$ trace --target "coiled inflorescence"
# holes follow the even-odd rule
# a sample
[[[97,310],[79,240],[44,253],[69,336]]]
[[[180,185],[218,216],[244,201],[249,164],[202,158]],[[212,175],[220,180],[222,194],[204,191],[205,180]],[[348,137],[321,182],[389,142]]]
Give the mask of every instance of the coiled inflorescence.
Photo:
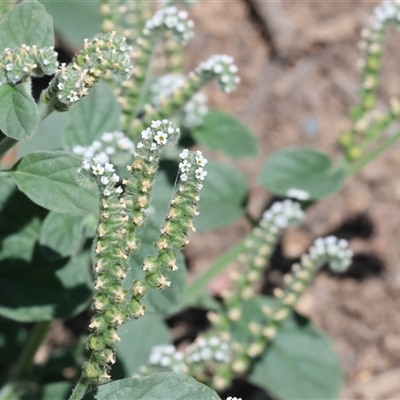
[[[36,77],[40,77],[44,75],[50,75],[54,74],[58,67],[57,54],[52,47],[40,48],[34,45],[32,46],[22,45],[21,47],[13,50],[8,48],[4,49],[2,56],[0,58],[0,85],[7,83],[15,84],[27,77],[31,76]]]
[[[196,69],[196,73],[201,74],[201,73],[210,74],[217,77],[217,81],[220,88],[224,93],[229,93],[236,89],[237,84],[240,82],[240,78],[236,74],[238,70],[237,66],[232,62],[234,61],[232,57],[225,55],[213,55],[206,61],[200,64]]]
[[[198,127],[202,125],[205,117],[208,113],[207,100],[207,96],[201,92],[196,92],[193,96],[182,108],[182,125],[190,129]],[[152,102],[155,107],[159,107],[163,98],[167,98],[173,95],[174,90],[179,89],[182,84],[184,83],[185,79],[182,75],[168,74],[161,77],[151,86],[152,98]]]
[[[132,49],[127,45],[125,37],[116,36],[114,32],[100,35],[91,40],[85,39],[83,48],[75,57],[72,63],[68,65],[62,64],[50,83],[49,87],[42,95],[42,100],[47,103],[53,99],[55,108],[62,111],[67,109],[81,98],[87,95],[90,89],[108,72],[112,73],[113,78],[119,81],[127,79],[130,75],[132,70],[131,62],[129,54]]]
[[[170,6],[163,9],[158,10],[151,19],[147,21],[143,30],[143,35],[148,36],[158,31],[169,30],[176,41],[182,44],[186,44],[193,35],[192,29],[194,25],[192,20],[188,20],[188,13],[184,10],[179,10],[174,6]]]

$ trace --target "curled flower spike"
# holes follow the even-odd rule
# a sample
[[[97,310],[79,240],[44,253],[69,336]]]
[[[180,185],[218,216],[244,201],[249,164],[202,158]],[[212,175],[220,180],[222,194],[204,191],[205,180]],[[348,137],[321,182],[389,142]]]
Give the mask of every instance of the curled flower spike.
[[[0,85],[7,83],[16,84],[21,80],[29,76],[38,77],[45,75],[50,75],[54,74],[58,66],[57,55],[53,47],[39,48],[35,45],[31,46],[23,45],[19,48],[12,50],[8,48],[4,49],[3,54],[0,58]]]
[[[100,35],[89,41],[85,39],[83,48],[75,57],[72,63],[67,66],[63,63],[50,83],[49,88],[42,93],[42,101],[46,103],[52,100],[56,103],[54,105],[57,110],[64,111],[81,98],[87,95],[89,90],[109,71],[115,79],[120,81],[126,79],[130,76],[132,69],[129,53],[131,49],[127,44],[125,37],[116,36],[114,31],[112,33]]]
[[[213,74],[217,77],[217,81],[219,86],[224,93],[229,93],[236,89],[237,84],[240,82],[240,78],[236,74],[238,70],[237,66],[233,62],[233,58],[229,56],[225,55],[214,55],[206,61],[202,63],[197,67],[196,72],[199,73],[204,72]]]
[[[202,91],[194,94],[192,98],[182,107],[182,125],[192,129],[203,125],[204,117],[208,114],[207,97]],[[155,107],[161,106],[162,99],[172,96],[175,90],[180,88],[185,80],[182,75],[168,74],[159,78],[151,87],[151,91],[153,95],[152,102]]]
[[[182,44],[186,44],[187,42],[193,35],[192,29],[194,25],[192,20],[188,20],[188,13],[183,10],[179,11],[175,6],[170,6],[163,9],[158,10],[151,19],[146,22],[143,32],[144,36],[149,36],[153,32],[168,29],[171,33],[175,40]]]

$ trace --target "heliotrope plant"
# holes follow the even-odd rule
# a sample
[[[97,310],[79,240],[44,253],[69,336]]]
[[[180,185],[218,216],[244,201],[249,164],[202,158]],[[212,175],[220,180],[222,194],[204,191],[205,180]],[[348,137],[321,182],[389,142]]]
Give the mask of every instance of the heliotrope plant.
[[[186,270],[182,248],[189,244],[189,232],[229,225],[246,214],[247,185],[242,175],[231,166],[204,158],[207,150],[219,151],[232,158],[256,157],[258,144],[251,131],[233,117],[207,108],[207,98],[200,90],[213,79],[224,93],[233,92],[240,81],[232,56],[215,54],[186,75],[182,68],[183,47],[193,35],[193,24],[184,3],[169,1],[153,13],[150,2],[99,2],[102,32],[82,41],[83,45],[69,63],[59,63],[54,46],[53,23],[43,6],[34,0],[5,4],[0,25],[0,156],[4,156],[17,143],[21,158],[9,168],[1,169],[0,204],[2,246],[0,250],[1,300],[0,362],[9,367],[0,396],[0,400],[24,398],[66,398],[152,400],[157,399],[217,399],[238,400],[229,389],[236,378],[246,379],[280,399],[337,397],[342,381],[340,366],[328,339],[308,321],[294,312],[298,301],[322,266],[327,263],[333,271],[342,273],[350,266],[352,254],[345,240],[333,237],[317,238],[269,297],[260,294],[264,274],[283,231],[303,221],[305,207],[340,188],[346,176],[356,172],[397,138],[392,136],[369,153],[362,154],[400,114],[398,100],[391,100],[391,111],[383,115],[373,111],[383,37],[387,24],[398,21],[398,4],[389,1],[375,9],[371,31],[364,32],[366,54],[359,105],[351,112],[354,127],[340,138],[345,151],[341,163],[333,167],[328,156],[311,149],[286,149],[271,156],[265,163],[258,180],[274,193],[291,199],[273,202],[246,237],[185,288]],[[87,327],[81,339],[50,355],[45,365],[34,365],[33,358],[53,319],[67,319],[88,309]],[[210,326],[189,342],[173,341],[164,319],[189,306],[205,307]],[[222,292],[218,302],[205,291],[207,283],[235,260],[237,267],[231,274],[232,288]],[[50,75],[50,81],[35,102],[32,93],[32,79]],[[46,4],[58,22],[59,10]],[[27,321],[35,324],[28,337]]]

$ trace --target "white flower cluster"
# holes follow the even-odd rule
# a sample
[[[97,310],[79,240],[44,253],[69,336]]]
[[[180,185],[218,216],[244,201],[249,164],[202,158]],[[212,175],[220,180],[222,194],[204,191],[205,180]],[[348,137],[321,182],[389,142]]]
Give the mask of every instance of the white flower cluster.
[[[145,130],[141,132],[142,141],[137,144],[137,149],[148,148],[152,151],[160,150],[163,147],[171,144],[176,141],[180,133],[180,128],[175,128],[171,122],[165,119],[161,121],[161,120],[152,121],[151,126]]]
[[[212,336],[207,338],[205,337],[201,337],[199,338],[185,349],[185,360],[187,364],[199,363],[201,362],[214,360],[221,363],[228,363],[231,361],[230,348],[229,344],[227,342],[223,341],[217,336]]]
[[[115,131],[113,132],[107,132],[101,135],[100,140],[96,140],[88,147],[77,145],[73,147],[72,152],[83,157],[87,160],[96,159],[98,163],[105,164],[110,162],[111,158],[125,154],[134,154],[134,143],[122,132]]]
[[[160,345],[152,347],[147,363],[152,366],[160,366],[164,368],[167,368],[172,371],[178,373],[184,373],[186,370],[186,364],[184,360],[184,356],[183,352],[178,351],[175,346],[171,345]]]
[[[400,22],[400,2],[397,0],[384,0],[381,4],[375,7],[373,11],[373,15],[371,19],[371,28],[373,31],[377,31],[381,30],[386,23],[390,21],[395,21]]]
[[[193,155],[188,149],[184,149],[179,155],[183,161],[179,164],[180,176],[181,181],[187,181],[189,172],[192,168],[196,168],[194,172],[195,172],[195,176],[197,180],[203,181],[207,175],[207,171],[202,168],[207,164],[208,160],[203,156],[201,151],[197,150]],[[202,184],[200,184],[198,189],[202,189]]]
[[[95,157],[92,163],[85,159],[82,163],[82,167],[78,171],[78,173],[86,172],[97,180],[101,187],[102,195],[108,197],[113,194],[119,196],[123,191],[122,187],[115,188],[115,184],[119,182],[120,178],[115,172],[114,164],[108,163],[104,163],[99,162]]]
[[[184,45],[193,35],[192,29],[194,25],[193,21],[188,19],[188,15],[187,11],[181,10],[180,11],[174,6],[170,6],[163,9],[158,10],[151,19],[147,21],[143,30],[143,34],[146,36],[150,35],[152,31],[164,29],[170,30],[175,40]]]
[[[301,221],[304,217],[304,213],[301,208],[300,204],[291,200],[287,199],[282,202],[276,202],[263,214],[261,224],[269,223],[269,231],[273,234],[278,233],[280,230],[296,224]]]
[[[198,92],[183,106],[183,116],[182,125],[188,128],[193,128],[203,125],[204,117],[208,112],[207,101],[207,96],[201,92]],[[161,106],[161,98],[171,96],[175,90],[179,89],[184,83],[185,79],[182,75],[172,74],[166,74],[159,78],[151,87],[151,91],[153,95],[152,99],[152,103],[157,106]]]
[[[299,189],[295,188],[291,188],[287,190],[286,195],[288,197],[296,199],[301,201],[305,201],[310,199],[310,194],[306,191]]]
[[[214,361],[222,363],[227,363],[231,361],[229,343],[223,342],[218,336],[213,336],[208,338],[202,337],[197,340],[182,351],[178,351],[174,345],[162,345],[154,346],[151,350],[150,355],[147,361],[148,366],[165,368],[174,372],[181,373],[187,373],[189,365],[199,363],[206,361]],[[140,372],[145,373],[148,369],[147,367],[143,367]]]
[[[201,71],[211,72],[217,76],[218,85],[224,93],[229,93],[236,89],[237,84],[240,82],[240,77],[236,75],[238,71],[237,66],[233,62],[233,58],[227,55],[213,55],[206,61],[201,63],[196,69],[197,74],[203,72]]]
[[[318,262],[318,260],[324,257],[329,257],[330,268],[336,272],[345,272],[350,265],[353,253],[348,247],[348,242],[344,239],[339,239],[334,236],[330,236],[323,238],[319,238],[315,240],[309,251],[309,255],[312,260]]]
[[[233,397],[230,396],[225,399],[227,400],[243,400],[241,398]]]

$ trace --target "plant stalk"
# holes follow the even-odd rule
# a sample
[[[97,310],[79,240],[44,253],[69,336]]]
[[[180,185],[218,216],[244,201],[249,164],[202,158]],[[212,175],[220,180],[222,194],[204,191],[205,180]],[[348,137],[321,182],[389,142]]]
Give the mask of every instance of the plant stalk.
[[[86,378],[81,377],[73,391],[69,399],[70,400],[78,400],[82,399],[86,392],[89,385],[89,380]]]

